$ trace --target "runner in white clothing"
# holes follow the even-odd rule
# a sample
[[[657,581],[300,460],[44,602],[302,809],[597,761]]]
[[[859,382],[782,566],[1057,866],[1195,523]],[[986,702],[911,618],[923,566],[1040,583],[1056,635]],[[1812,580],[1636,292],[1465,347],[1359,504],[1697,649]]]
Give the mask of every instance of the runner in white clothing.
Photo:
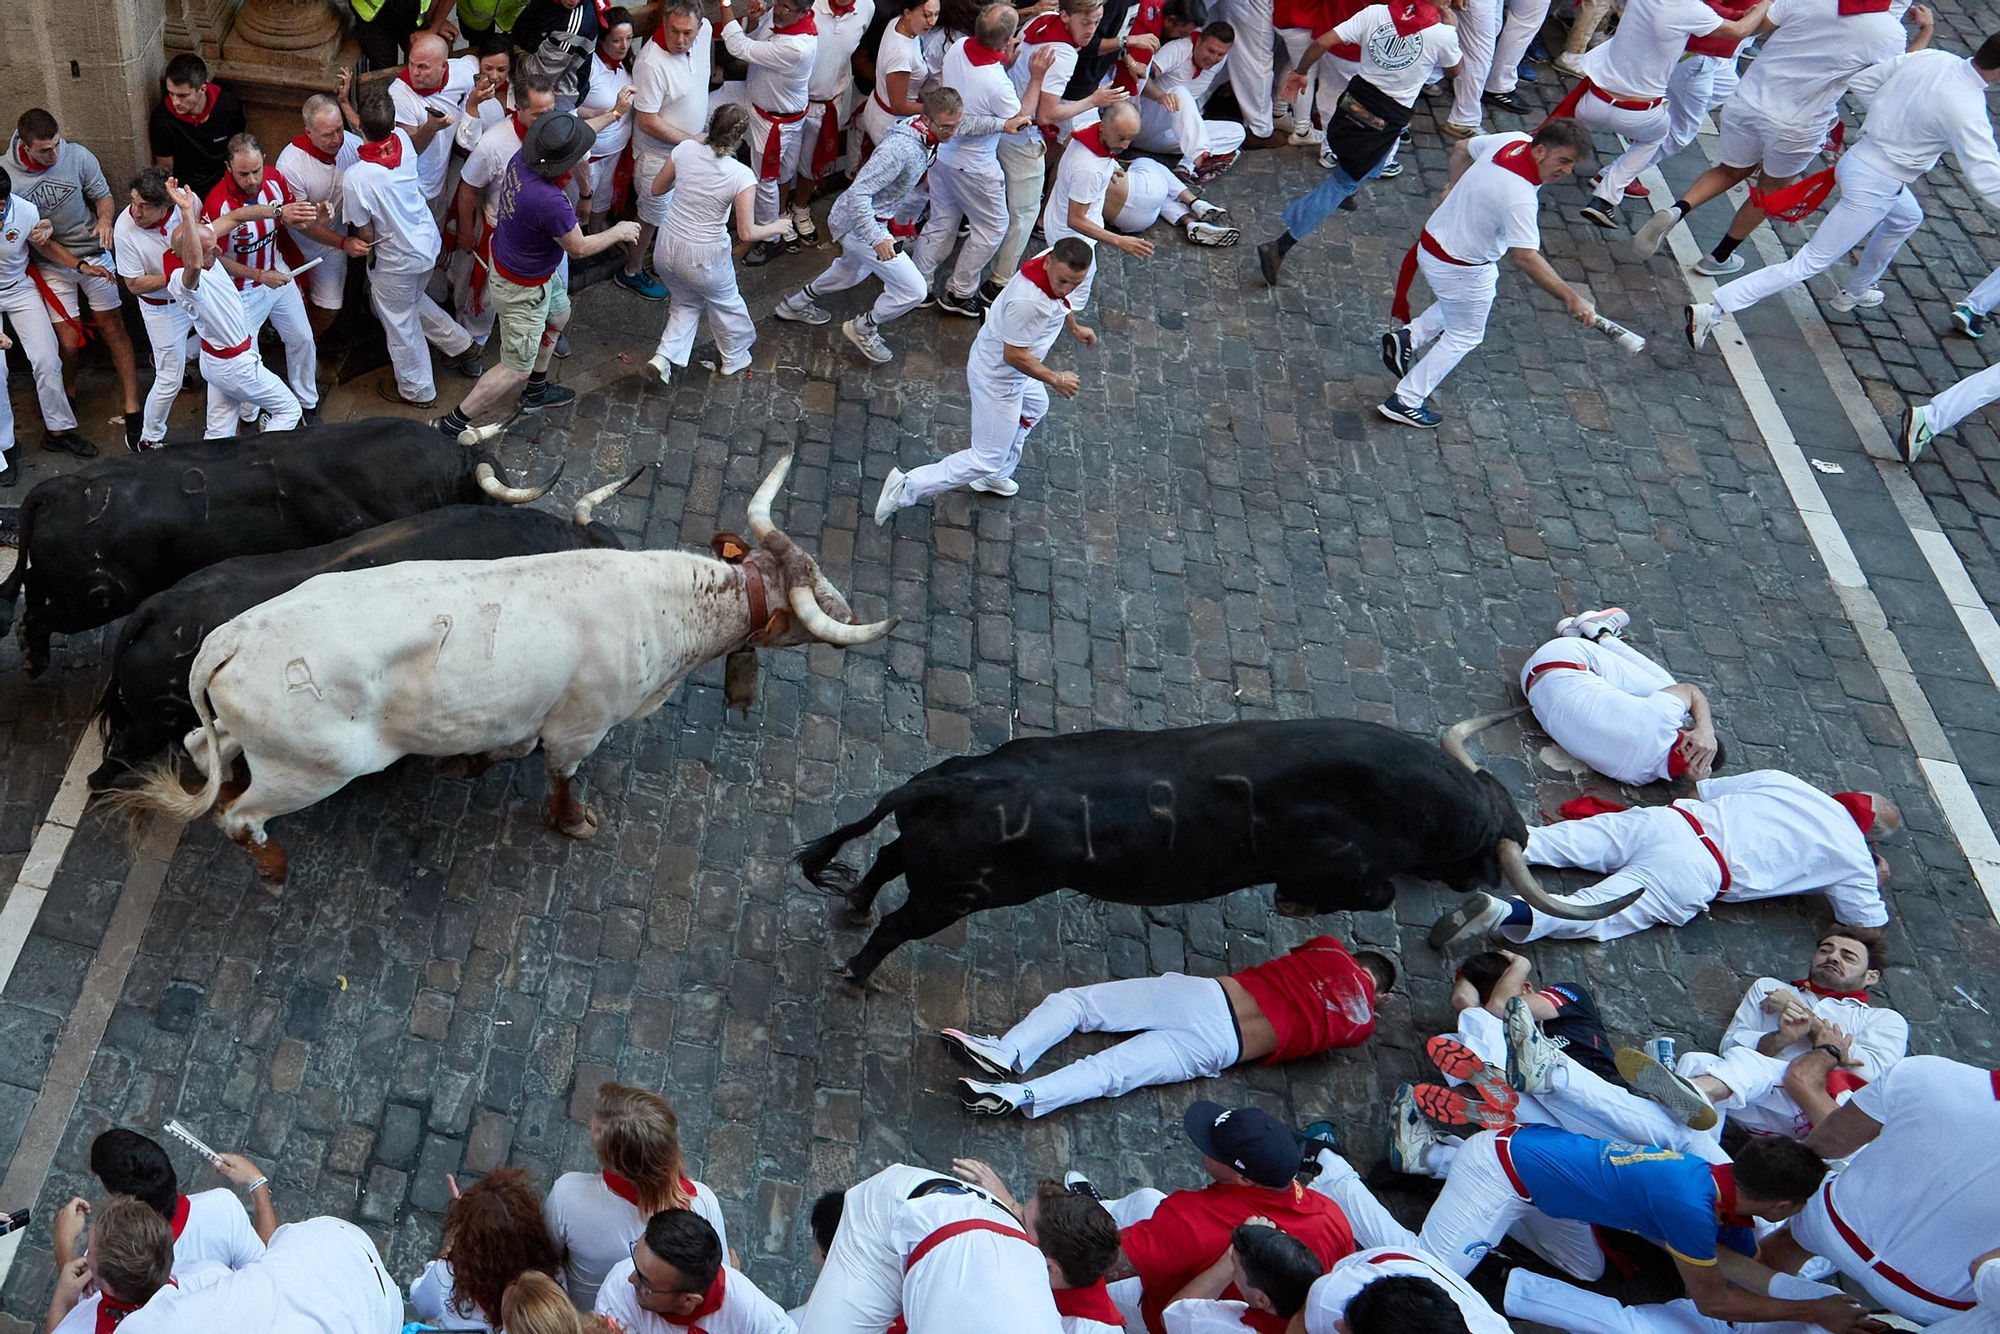
[[[1369,1246],[1342,1259],[1312,1287],[1305,1306],[1304,1334],[1399,1334],[1405,1330],[1427,1327],[1413,1322],[1422,1318],[1442,1322],[1454,1311],[1468,1334],[1511,1334],[1511,1326],[1462,1278],[1420,1248],[1413,1233],[1406,1243]],[[1357,1242],[1361,1240],[1361,1227],[1356,1223]]]
[[[1442,419],[1427,400],[1459,361],[1481,342],[1497,290],[1498,262],[1505,255],[1537,285],[1565,303],[1572,317],[1587,325],[1596,317],[1592,304],[1558,276],[1540,252],[1538,213],[1542,184],[1563,181],[1589,150],[1589,136],[1573,121],[1550,119],[1531,136],[1515,133],[1479,136],[1453,148],[1448,191],[1403,259],[1391,315],[1405,324],[1382,335],[1383,362],[1400,380],[1377,412],[1393,421],[1416,427],[1435,427]],[[1412,322],[1408,291],[1419,269],[1437,298]],[[1435,342],[1435,348],[1419,359],[1418,350]]]
[[[366,257],[366,244],[344,233],[342,183],[345,170],[358,161],[359,137],[346,129],[337,100],[318,92],[306,100],[302,113],[306,129],[280,150],[275,165],[298,199],[323,206],[319,220],[287,228],[291,240],[305,260],[319,263],[306,277],[308,317],[315,337],[324,333],[344,304],[349,257]]]
[[[1202,112],[1236,42],[1236,30],[1226,22],[1214,21],[1196,33],[1163,44],[1148,67],[1140,93],[1141,128],[1133,143],[1145,152],[1178,154],[1177,175],[1190,184],[1211,180],[1234,161],[1245,140],[1244,126],[1235,122],[1204,120]]]
[[[648,1219],[641,1237],[633,1244],[630,1256],[611,1270],[597,1293],[593,1309],[626,1334],[675,1334],[678,1330],[698,1329],[708,1334],[796,1334],[793,1319],[746,1276],[729,1265],[719,1234],[703,1216],[689,1209],[664,1209]]]
[[[1603,775],[1633,786],[1686,777],[1696,782],[1709,777],[1724,759],[1706,696],[1696,687],[1676,682],[1671,674],[1627,645],[1620,634],[1631,618],[1622,608],[1609,608],[1564,618],[1556,627],[1558,636],[1532,653],[1521,669],[1520,684],[1536,719],[1561,748]]]
[[[709,89],[713,40],[712,27],[694,0],[664,0],[654,35],[641,44],[634,75],[634,132],[632,141],[637,219],[641,222],[640,241],[629,252],[615,282],[647,300],[665,300],[666,288],[642,267],[652,254],[658,226],[665,220],[670,195],[653,195],[646,185],[657,177],[675,146],[704,132],[709,117]]]
[[[921,98],[928,70],[923,41],[936,25],[941,9],[940,0],[894,0],[899,17],[884,28],[874,58],[874,89],[858,113],[866,149],[884,143],[892,126],[923,113]]]
[[[1163,219],[1180,230],[1190,243],[1221,248],[1238,243],[1241,231],[1230,223],[1228,209],[1202,198],[1194,187],[1184,184],[1171,170],[1151,158],[1139,157],[1115,175],[1106,192],[1105,215],[1113,229],[1129,234],[1141,234]]]
[[[80,1246],[83,1212],[89,1207],[75,1199],[58,1214],[54,1231],[56,1284],[42,1329],[48,1334],[108,1334],[133,1313],[148,1305],[161,1291],[173,1295],[196,1280],[231,1272],[220,1263],[180,1254],[168,1223],[153,1205],[127,1194],[111,1194],[90,1213],[89,1250]]]
[[[588,89],[575,110],[596,130],[596,138],[583,170],[588,172],[578,201],[587,232],[594,233],[606,227],[613,204],[614,177],[632,139],[634,120],[632,110],[636,97],[635,78],[628,68],[633,40],[633,24],[629,10],[617,5],[602,12]]]
[[[1950,432],[1957,424],[2000,398],[2000,362],[1962,379],[1938,394],[1928,404],[1913,404],[1907,409],[1898,449],[1906,463],[1914,463],[1937,435]]]
[[[1119,170],[1118,157],[1131,143],[1141,121],[1136,107],[1122,102],[1106,107],[1097,123],[1075,131],[1064,148],[1042,217],[1042,228],[1050,245],[1070,236],[1081,238],[1095,252],[1100,241],[1134,258],[1145,259],[1153,255],[1153,243],[1138,237],[1117,234],[1105,226],[1106,191]],[[1068,298],[1072,309],[1079,312],[1086,307],[1098,268],[1094,261],[1085,278]]]
[[[1838,932],[1874,941],[1889,919],[1882,892],[1888,868],[1869,846],[1868,834],[1901,827],[1901,813],[1883,796],[1857,792],[1829,795],[1784,772],[1763,770],[1699,782],[1696,797],[1665,806],[1620,810],[1531,829],[1525,857],[1532,864],[1580,868],[1608,874],[1573,897],[1580,904],[1602,903],[1637,889],[1645,891],[1636,904],[1598,921],[1566,921],[1546,916],[1518,898],[1502,899],[1478,892],[1434,925],[1430,939],[1438,948],[1466,936],[1494,932],[1517,943],[1545,938],[1611,940],[1660,924],[1683,925],[1717,901],[1738,902],[1813,892],[1825,892],[1834,907]]]
[[[237,434],[240,407],[250,403],[268,415],[263,430],[284,431],[299,426],[302,408],[290,389],[264,366],[255,348],[255,329],[242,298],[220,261],[222,249],[217,230],[225,234],[241,219],[238,212],[227,213],[210,225],[202,224],[202,203],[176,180],[169,180],[166,189],[182,215],[162,264],[168,280],[162,291],[186,312],[199,339],[201,365],[207,390],[205,438],[230,438]],[[274,212],[262,205],[245,212]]]
[[[169,416],[184,379],[187,341],[192,324],[185,311],[164,294],[166,280],[164,263],[173,229],[178,226],[178,213],[166,189],[168,177],[164,169],[150,166],[137,175],[129,188],[129,206],[120,212],[114,230],[114,250],[117,273],[137,300],[152,348],[154,380],[146,398],[136,449],[141,451],[163,445]]]
[[[119,1326],[119,1334],[191,1334],[195,1331],[248,1330],[309,1330],[317,1334],[396,1334],[403,1324],[403,1297],[365,1231],[341,1219],[321,1217],[279,1227],[261,1258],[237,1271],[212,1273],[204,1284],[164,1288]]]
[[[848,122],[856,93],[852,61],[874,17],[875,0],[813,0],[813,18],[817,33],[815,55],[808,86],[809,103],[801,134],[796,173],[791,186],[790,213],[799,241],[817,244],[817,230],[810,206],[820,181],[833,172],[841,158],[844,146],[843,128]]]
[[[987,314],[969,356],[967,374],[972,400],[970,446],[906,474],[892,466],[873,510],[876,523],[884,526],[895,511],[960,486],[1007,498],[1020,489],[1012,479],[1026,438],[1048,408],[1048,388],[1067,398],[1075,396],[1081,383],[1075,371],[1052,371],[1044,362],[1057,336],[1066,329],[1085,348],[1097,345],[1096,332],[1078,322],[1067,299],[1088,276],[1095,256],[1083,241],[1071,236],[1022,266]]]
[[[1662,1304],[1624,1306],[1614,1298],[1582,1289],[1558,1279],[1517,1268],[1507,1276],[1503,1302],[1509,1316],[1577,1334],[1824,1334],[1823,1327],[1806,1321],[1731,1321],[1703,1315],[1692,1300],[1685,1298]],[[1771,1275],[1766,1295],[1783,1300],[1810,1301],[1841,1298],[1840,1289],[1783,1273]]]
[[[91,458],[97,449],[76,433],[76,420],[64,389],[60,349],[47,306],[29,274],[29,253],[53,246],[53,228],[27,199],[15,196],[6,173],[0,171],[0,312],[30,363],[44,426],[44,448]],[[10,467],[0,472],[0,479],[10,478],[18,481],[18,468]],[[11,446],[11,406],[7,442]]]
[[[810,105],[810,85],[817,49],[817,29],[811,0],[775,0],[754,33],[747,33],[732,11],[730,0],[721,0],[721,40],[731,56],[747,63],[746,92],[753,118],[748,134],[755,189],[755,221],[760,224],[774,223],[787,210],[792,179],[796,175],[804,120]],[[777,252],[767,239],[746,256],[746,264],[763,264]]]
[[[299,200],[281,172],[267,166],[263,145],[254,134],[245,131],[228,141],[225,174],[209,194],[204,207],[210,218],[235,213],[240,220],[222,236],[222,265],[234,280],[254,332],[268,322],[286,349],[286,382],[302,408],[304,425],[318,425],[317,346],[299,285],[291,276],[291,265],[283,252],[292,228],[316,227],[327,240],[334,236],[322,205]]]
[[[1923,209],[1908,186],[1931,170],[1949,148],[1968,187],[1992,208],[2000,209],[2000,159],[1986,97],[2000,78],[2000,34],[1995,34],[1969,60],[1935,49],[1911,52],[1867,69],[1852,78],[1848,89],[1869,107],[1858,143],[1842,155],[1835,169],[1841,195],[1808,242],[1785,263],[1768,266],[1717,288],[1711,301],[1688,306],[1686,330],[1691,346],[1699,350],[1724,317],[1825,271],[1866,238],[1866,248],[1846,283],[1827,304],[1837,312],[1880,305],[1885,297],[1875,285],[1903,244],[1922,222]]]
[[[395,121],[409,138],[417,154],[417,172],[423,195],[435,217],[440,216],[446,203],[447,172],[452,156],[453,129],[463,114],[464,104],[479,74],[479,60],[472,55],[451,58],[447,41],[435,33],[420,32],[410,39],[406,68],[386,86],[396,110]]]

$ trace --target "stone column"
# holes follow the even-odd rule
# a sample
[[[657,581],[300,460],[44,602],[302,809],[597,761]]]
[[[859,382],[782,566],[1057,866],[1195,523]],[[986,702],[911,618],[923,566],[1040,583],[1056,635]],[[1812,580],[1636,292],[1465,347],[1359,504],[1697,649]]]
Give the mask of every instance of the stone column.
[[[55,115],[66,135],[97,153],[108,178],[118,187],[151,159],[146,128],[151,109],[159,97],[159,77],[165,63],[166,18],[163,0],[0,0],[0,85],[9,91],[3,129],[12,133],[12,118],[31,106],[41,106]]]

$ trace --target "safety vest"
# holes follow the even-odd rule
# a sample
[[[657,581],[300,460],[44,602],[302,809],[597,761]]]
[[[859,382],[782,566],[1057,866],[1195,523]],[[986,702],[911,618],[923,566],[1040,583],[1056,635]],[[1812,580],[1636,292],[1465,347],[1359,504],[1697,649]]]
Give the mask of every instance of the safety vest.
[[[352,8],[358,22],[373,21],[382,9],[385,0],[352,0]],[[419,0],[418,24],[423,22],[431,6],[432,0]]]
[[[462,28],[480,32],[496,30],[508,33],[528,4],[528,0],[458,0],[457,17]]]

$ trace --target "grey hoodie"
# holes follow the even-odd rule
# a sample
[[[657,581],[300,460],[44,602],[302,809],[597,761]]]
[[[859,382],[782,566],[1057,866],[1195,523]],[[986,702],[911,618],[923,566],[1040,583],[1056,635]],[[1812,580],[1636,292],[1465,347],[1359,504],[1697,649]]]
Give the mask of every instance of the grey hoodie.
[[[96,157],[85,147],[65,139],[60,143],[56,163],[45,172],[36,172],[23,165],[18,132],[10,140],[4,162],[14,193],[34,204],[41,216],[53,224],[55,240],[82,258],[103,252],[92,232],[96,218],[95,203],[112,193]]]

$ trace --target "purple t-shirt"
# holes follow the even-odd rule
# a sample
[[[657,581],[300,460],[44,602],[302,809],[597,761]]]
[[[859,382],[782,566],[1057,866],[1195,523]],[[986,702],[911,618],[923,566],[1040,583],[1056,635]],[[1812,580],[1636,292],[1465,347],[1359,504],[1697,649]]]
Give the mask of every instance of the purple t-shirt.
[[[564,191],[555,183],[543,178],[528,167],[519,152],[510,161],[495,185],[496,227],[491,249],[496,269],[509,278],[536,284],[548,278],[558,267],[564,253],[558,241],[578,225],[577,217]]]

